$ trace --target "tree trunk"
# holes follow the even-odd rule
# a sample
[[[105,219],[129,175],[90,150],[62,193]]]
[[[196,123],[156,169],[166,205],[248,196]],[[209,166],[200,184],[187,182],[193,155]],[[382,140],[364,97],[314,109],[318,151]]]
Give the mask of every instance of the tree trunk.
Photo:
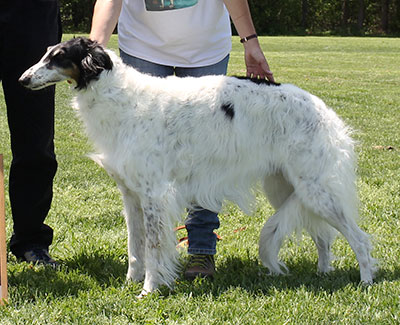
[[[349,11],[348,0],[343,0],[342,9],[342,27],[346,28],[348,26],[349,16]]]
[[[358,3],[359,1],[358,13],[358,17],[357,22],[358,30],[361,31],[363,30],[363,26],[365,17],[365,5],[364,0],[359,0]]]
[[[381,27],[384,32],[387,33],[389,32],[389,10],[390,0],[382,0],[382,4]]]
[[[308,4],[308,0],[302,0],[302,26],[305,30],[308,26],[308,9],[309,5]]]

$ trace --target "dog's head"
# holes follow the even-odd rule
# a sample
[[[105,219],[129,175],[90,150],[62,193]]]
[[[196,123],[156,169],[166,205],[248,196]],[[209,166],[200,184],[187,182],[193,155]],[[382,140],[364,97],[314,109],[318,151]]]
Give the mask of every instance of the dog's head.
[[[113,66],[111,59],[102,46],[96,42],[86,38],[80,37],[59,44],[49,48],[39,62],[23,73],[19,80],[22,85],[30,89],[35,90],[41,89],[53,84],[66,80],[75,81],[77,89],[85,89],[90,81],[98,79],[100,73],[106,70],[111,70]]]

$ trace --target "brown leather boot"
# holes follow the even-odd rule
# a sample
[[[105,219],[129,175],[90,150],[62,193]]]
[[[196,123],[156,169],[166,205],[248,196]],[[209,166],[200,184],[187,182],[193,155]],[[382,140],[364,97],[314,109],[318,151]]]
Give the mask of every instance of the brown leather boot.
[[[188,280],[194,280],[197,276],[205,278],[209,278],[212,279],[214,275],[215,271],[215,264],[213,255],[191,255],[184,276]]]

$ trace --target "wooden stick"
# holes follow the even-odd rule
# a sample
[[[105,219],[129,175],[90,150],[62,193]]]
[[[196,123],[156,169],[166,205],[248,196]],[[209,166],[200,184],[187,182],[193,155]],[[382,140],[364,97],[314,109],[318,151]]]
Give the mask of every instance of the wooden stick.
[[[0,154],[0,304],[3,305],[7,301],[8,297],[8,292],[7,269],[7,264],[6,241],[6,235],[5,212],[5,204],[4,181],[4,177],[3,156],[4,155]]]

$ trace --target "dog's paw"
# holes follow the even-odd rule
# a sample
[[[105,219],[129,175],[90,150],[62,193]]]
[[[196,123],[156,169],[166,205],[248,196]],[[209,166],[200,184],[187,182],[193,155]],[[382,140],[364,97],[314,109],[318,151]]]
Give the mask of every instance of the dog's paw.
[[[359,284],[361,287],[366,288],[370,287],[374,285],[374,281],[372,279],[368,281],[361,280]]]
[[[129,267],[128,270],[126,277],[126,278],[128,281],[139,282],[144,280],[145,275],[144,271],[142,271]]]
[[[327,274],[334,271],[336,269],[332,266],[328,265],[324,266],[319,266],[318,269],[318,273],[321,274]]]
[[[360,273],[361,283],[366,286],[374,284],[373,283],[374,274],[375,272],[374,267],[367,267],[369,268],[362,267],[361,263],[360,266]]]
[[[138,299],[142,299],[146,297],[149,293],[148,291],[147,293],[147,291],[143,289],[139,295],[135,297]]]
[[[363,286],[369,286],[373,284],[374,282],[372,276],[368,277],[361,277],[360,285],[361,284]]]
[[[268,275],[271,276],[289,275],[289,270],[285,263],[281,261],[277,260],[272,261],[268,260],[268,262],[266,262],[262,261],[263,266],[267,268],[268,270]]]

